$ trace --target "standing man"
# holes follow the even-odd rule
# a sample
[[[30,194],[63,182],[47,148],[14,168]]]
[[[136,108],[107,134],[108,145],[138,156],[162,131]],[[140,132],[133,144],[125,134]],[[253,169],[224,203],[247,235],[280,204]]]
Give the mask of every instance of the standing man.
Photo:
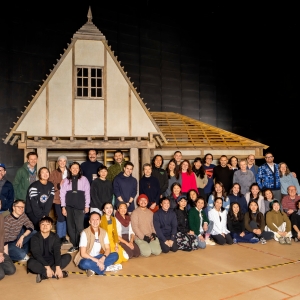
[[[207,153],[204,157],[203,161],[204,161],[203,167],[204,167],[208,180],[208,182],[204,188],[205,199],[207,203],[208,198],[212,191],[214,184],[213,180],[214,178],[214,170],[215,166],[216,165],[212,164],[213,159],[213,155],[209,153]]]
[[[180,166],[182,159],[182,155],[181,151],[178,150],[174,152],[173,158],[175,159],[176,163],[176,171],[179,172]]]
[[[266,163],[259,167],[258,170],[256,177],[256,181],[259,186],[261,190],[268,189],[272,190],[275,199],[277,199],[280,204],[281,200],[281,191],[280,178],[278,165],[273,162],[274,160],[272,153],[268,152],[265,155],[265,157]]]
[[[161,248],[163,253],[168,253],[169,251],[176,252],[178,249],[176,238],[177,230],[177,217],[173,209],[170,209],[170,200],[165,197],[161,199],[161,208],[154,215],[153,221],[155,230],[160,243]]]
[[[37,161],[38,157],[37,153],[33,152],[29,152],[26,157],[27,157],[27,162],[17,171],[13,184],[14,191],[15,195],[15,199],[22,200],[26,201],[27,191],[30,185],[37,180]]]
[[[228,194],[232,186],[233,177],[234,171],[228,167],[228,160],[226,155],[222,155],[220,158],[219,163],[220,161],[220,165],[216,166],[213,171],[214,173],[215,182],[222,182],[224,186],[226,193]]]
[[[16,270],[15,266],[9,256],[4,252],[8,252],[4,249],[4,234],[5,236],[4,229],[4,219],[3,214],[0,214],[0,280],[2,280],[5,276],[6,275],[12,275],[14,274]]]
[[[14,199],[14,191],[12,183],[5,178],[6,172],[6,168],[5,164],[1,163],[0,164],[0,214],[3,214],[3,217],[7,215],[12,212],[12,206]]]
[[[123,153],[121,150],[116,150],[114,153],[114,164],[112,165],[108,168],[108,172],[107,179],[113,182],[114,178],[120,173],[123,172],[125,163],[125,161]]]
[[[27,254],[29,250],[29,242],[31,238],[36,232],[32,223],[24,212],[25,206],[25,201],[21,200],[16,200],[13,204],[13,212],[5,218],[4,223],[5,238],[4,239],[5,245],[9,244],[8,245],[8,253],[10,257],[13,261],[26,261],[30,258]]]
[[[249,154],[251,155],[248,155],[247,160],[247,169],[253,172],[254,176],[256,177],[258,171],[258,167],[259,166],[255,165],[255,156],[253,154]]]
[[[124,166],[124,171],[123,173],[119,173],[115,178],[113,182],[113,186],[114,194],[116,198],[116,207],[118,207],[119,203],[124,202],[125,202],[127,206],[127,210],[130,214],[134,209],[135,207],[134,204],[134,199],[137,193],[137,180],[132,175],[132,173],[134,166],[131,162],[126,162]]]
[[[89,149],[88,152],[87,158],[88,158],[86,162],[81,163],[81,170],[83,174],[88,180],[90,184],[91,184],[93,180],[97,178],[97,172],[99,167],[103,166],[103,164],[97,161],[97,150],[93,149]]]
[[[27,264],[28,269],[33,273],[37,274],[36,281],[38,283],[45,279],[52,278],[56,278],[56,279],[68,277],[68,271],[61,270],[67,266],[71,260],[71,255],[67,254],[61,255],[60,249],[61,247],[61,242],[59,237],[55,232],[51,232],[53,221],[50,217],[46,216],[41,219],[39,223],[40,231],[35,234],[32,238],[30,243],[31,247],[31,252],[32,256],[29,260]]]

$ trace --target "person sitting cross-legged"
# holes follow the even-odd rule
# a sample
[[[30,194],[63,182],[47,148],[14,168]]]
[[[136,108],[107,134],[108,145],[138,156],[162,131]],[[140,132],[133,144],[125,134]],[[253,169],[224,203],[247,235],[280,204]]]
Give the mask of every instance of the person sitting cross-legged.
[[[107,232],[103,229],[99,227],[101,220],[101,215],[97,212],[94,211],[90,213],[89,222],[90,226],[82,231],[79,246],[80,250],[75,257],[74,262],[79,268],[86,271],[88,277],[92,276],[95,274],[99,275],[103,275],[107,267],[112,265],[119,259],[118,253],[110,251],[110,247],[109,240]],[[105,251],[101,254],[101,250]]]
[[[52,218],[46,216],[41,219],[39,223],[40,231],[35,234],[31,239],[30,245],[32,257],[28,260],[27,267],[28,271],[37,274],[36,282],[39,283],[43,280],[50,278],[54,278],[59,279],[68,277],[68,272],[63,269],[70,263],[71,259],[71,255],[67,254],[61,255],[60,249],[61,247],[61,241],[58,235],[51,231],[53,224]]]

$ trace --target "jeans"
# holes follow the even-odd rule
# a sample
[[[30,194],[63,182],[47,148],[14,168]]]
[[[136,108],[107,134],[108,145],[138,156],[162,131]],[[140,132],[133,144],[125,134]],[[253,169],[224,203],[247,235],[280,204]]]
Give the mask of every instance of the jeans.
[[[21,248],[17,247],[16,244],[20,237],[20,236],[24,234],[25,230],[23,227],[16,240],[17,241],[9,242],[8,245],[8,251],[10,258],[14,261],[23,260],[29,251],[29,242],[31,238],[36,232],[34,229],[29,235],[27,235],[23,240],[23,244]]]
[[[99,275],[103,275],[107,267],[115,263],[118,259],[118,253],[114,252],[111,252],[106,258],[104,262],[104,269],[102,272],[100,269],[94,261],[90,259],[82,258],[79,263],[78,267],[83,270],[89,270],[89,269],[93,271],[97,274]],[[103,255],[104,254],[100,254],[94,257],[97,259],[100,259]]]
[[[2,280],[5,276],[6,275],[12,275],[16,272],[16,268],[9,256],[4,253],[3,256],[4,256],[4,260],[1,264],[0,262],[0,280]]]

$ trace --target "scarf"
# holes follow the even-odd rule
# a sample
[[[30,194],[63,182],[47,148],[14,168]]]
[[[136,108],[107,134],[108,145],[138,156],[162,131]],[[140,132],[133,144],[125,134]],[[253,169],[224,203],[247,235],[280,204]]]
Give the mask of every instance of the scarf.
[[[129,215],[125,215],[125,219],[121,216],[119,212],[117,211],[115,215],[116,219],[125,227],[128,227],[130,222],[130,217]]]

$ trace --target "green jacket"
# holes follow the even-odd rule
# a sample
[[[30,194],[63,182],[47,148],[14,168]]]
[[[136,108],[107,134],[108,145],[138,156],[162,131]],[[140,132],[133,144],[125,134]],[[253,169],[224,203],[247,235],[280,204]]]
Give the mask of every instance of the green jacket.
[[[108,174],[106,179],[111,180],[109,181],[113,182],[114,178],[120,173],[124,171],[124,165],[126,161],[124,159],[121,164],[121,166],[119,163],[115,163],[108,168]]]
[[[192,207],[189,211],[188,216],[189,226],[192,231],[194,231],[195,235],[197,235],[197,237],[200,233],[200,222],[199,211],[194,207]],[[209,222],[208,218],[202,209],[201,213],[202,217],[202,223],[201,225],[202,227],[205,222],[208,224],[209,224]]]
[[[13,183],[14,193],[15,193],[14,198],[19,200],[23,200],[26,201],[26,199],[27,191],[30,185],[28,165],[27,161],[17,172]],[[35,166],[35,170],[36,172],[36,168]]]

